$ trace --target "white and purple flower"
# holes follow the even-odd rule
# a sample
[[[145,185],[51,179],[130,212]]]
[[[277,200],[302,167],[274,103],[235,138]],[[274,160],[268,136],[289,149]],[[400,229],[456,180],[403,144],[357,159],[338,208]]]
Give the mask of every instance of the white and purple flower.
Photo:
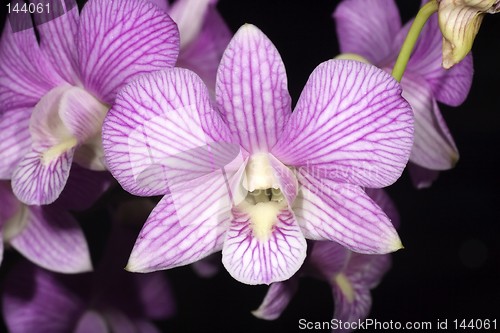
[[[440,170],[447,170],[453,167],[459,158],[458,150],[441,114],[437,102],[452,106],[458,106],[465,100],[471,87],[473,70],[471,55],[467,56],[460,64],[449,70],[441,68],[442,50],[442,35],[439,29],[437,14],[434,14],[426,24],[416,45],[402,80],[403,94],[413,108],[415,119],[415,139],[410,158],[409,171],[415,186],[419,188],[429,187],[437,177]],[[402,27],[399,12],[394,0],[345,0],[339,4],[333,15],[337,25],[337,32],[341,52],[360,56],[370,63],[389,72],[391,71],[409,29],[411,22]]]
[[[354,251],[366,253],[387,253],[401,248],[401,241],[387,216],[364,192],[362,187],[381,187],[390,185],[399,177],[408,160],[413,138],[413,116],[408,103],[402,98],[400,85],[385,72],[373,66],[353,61],[332,60],[319,65],[311,75],[293,112],[283,62],[272,42],[255,26],[245,24],[235,35],[224,53],[217,74],[216,103],[212,103],[207,89],[199,77],[190,71],[178,68],[142,76],[121,90],[103,125],[103,144],[107,165],[114,176],[127,191],[140,196],[164,195],[149,217],[138,238],[126,268],[132,271],[147,272],[189,264],[222,249],[224,266],[235,279],[248,284],[269,283],[288,279],[300,268],[306,255],[306,238],[318,240],[334,240]]]
[[[286,281],[272,284],[259,308],[252,312],[258,318],[272,320],[279,318],[288,305],[298,288],[300,277],[305,276],[313,277],[327,282],[331,287],[334,300],[334,311],[333,318],[341,322],[351,323],[366,319],[373,303],[370,291],[378,285],[384,275],[389,269],[391,265],[391,258],[390,254],[376,255],[370,255],[355,253],[334,242],[317,241],[312,244],[312,250],[298,274]],[[371,189],[366,191],[374,201],[381,206],[396,227],[399,225],[399,215],[392,201],[384,191],[379,189]],[[342,328],[333,332],[347,332],[351,330]]]
[[[10,21],[20,20],[30,28],[14,33],[10,24],[6,24],[0,44],[0,127],[1,131],[0,150],[3,154],[0,163],[0,179],[12,179],[12,186],[15,194],[23,202],[30,205],[50,204],[57,199],[65,186],[73,162],[92,170],[105,170],[101,142],[101,129],[103,120],[119,89],[137,75],[175,66],[179,48],[179,35],[176,25],[166,13],[152,4],[142,0],[89,0],[80,14],[74,0],[69,7],[67,1],[63,2],[69,9],[62,15],[47,21],[42,14],[34,13],[35,21],[44,21],[36,26],[41,39],[38,44],[29,14],[15,14],[9,16]]]

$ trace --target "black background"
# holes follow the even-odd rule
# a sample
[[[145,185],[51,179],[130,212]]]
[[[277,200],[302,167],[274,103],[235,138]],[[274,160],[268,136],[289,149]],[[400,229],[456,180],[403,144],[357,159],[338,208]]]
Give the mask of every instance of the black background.
[[[454,170],[444,172],[431,189],[419,190],[413,189],[406,171],[399,182],[387,189],[398,207],[401,217],[400,233],[405,249],[394,254],[393,268],[373,292],[373,306],[370,317],[382,321],[435,321],[448,319],[449,327],[454,319],[496,319],[500,327],[500,179],[497,162],[500,155],[500,15],[485,18],[473,48],[475,73],[472,90],[467,101],[458,108],[440,107],[460,150],[460,161]],[[312,321],[329,321],[334,310],[330,290],[326,283],[310,279],[303,279],[298,293],[280,319],[270,322],[255,319],[249,311],[257,308],[266,291],[267,286],[249,286],[236,282],[222,269],[213,279],[200,279],[189,266],[166,272],[175,292],[178,316],[159,324],[164,332],[210,332],[299,331],[298,322],[302,318]],[[338,49],[334,25],[331,15],[338,1],[328,0],[297,1],[255,0],[220,0],[218,7],[233,32],[245,23],[251,23],[259,27],[275,44],[281,54],[287,69],[290,92],[295,103],[311,71],[320,63],[338,54]],[[97,207],[79,217],[86,220],[88,238],[102,239],[101,225],[107,217],[103,202]],[[404,21],[415,15],[419,6],[420,0],[398,0]],[[5,0],[2,0],[2,23],[5,16]],[[8,260],[0,270],[8,269]]]

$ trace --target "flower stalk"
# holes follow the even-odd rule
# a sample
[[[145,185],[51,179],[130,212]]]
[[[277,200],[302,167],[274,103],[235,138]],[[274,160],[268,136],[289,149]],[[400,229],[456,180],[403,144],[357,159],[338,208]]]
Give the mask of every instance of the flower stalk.
[[[423,28],[430,16],[435,13],[438,9],[438,4],[436,0],[431,0],[421,8],[411,26],[407,36],[404,42],[395,64],[393,68],[392,75],[399,83],[402,78],[414,47]]]

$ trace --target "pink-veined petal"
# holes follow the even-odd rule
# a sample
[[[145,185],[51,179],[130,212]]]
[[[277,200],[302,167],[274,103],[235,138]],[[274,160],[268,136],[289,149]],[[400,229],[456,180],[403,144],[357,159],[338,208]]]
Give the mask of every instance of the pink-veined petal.
[[[458,64],[447,70],[442,67],[442,49],[443,37],[439,27],[437,14],[433,14],[424,27],[407,66],[407,71],[423,77],[429,85],[435,98],[442,103],[452,106],[457,106],[463,103],[469,92],[472,84],[473,70],[473,62],[471,53],[467,56]],[[402,41],[406,36],[411,23],[410,21],[400,33],[401,37],[397,38]]]
[[[398,229],[400,224],[400,218],[399,213],[395,204],[385,190],[381,189],[365,188],[365,192],[384,212],[390,219],[395,228]]]
[[[412,183],[418,189],[423,189],[428,188],[436,181],[439,176],[440,171],[433,170],[422,167],[416,164],[410,162],[408,165],[408,169]]]
[[[58,108],[59,108],[59,116],[62,122],[68,130],[79,142],[83,143],[100,133],[104,119],[108,110],[108,106],[100,102],[85,90],[78,87],[71,87],[66,90],[61,97]]]
[[[85,305],[82,299],[73,291],[72,287],[63,282],[64,276],[49,272],[26,262],[24,262],[10,271],[5,282],[2,298],[3,302],[3,313],[9,332],[14,333],[41,332],[39,333],[64,333],[71,332],[84,310]],[[78,288],[84,288],[80,284]]]
[[[390,268],[392,263],[391,255],[387,254],[383,255],[368,255],[356,253],[352,253],[348,265],[345,270],[345,274],[352,280],[357,282],[363,285],[367,288],[371,289],[376,287]]]
[[[375,254],[392,252],[402,248],[401,240],[389,219],[379,206],[370,199],[359,186],[338,183],[325,179],[319,180],[306,172],[302,171],[299,175],[299,182],[302,186],[301,191],[294,203],[293,208],[300,226],[306,238],[317,240],[329,240],[337,242],[356,252]]]
[[[13,217],[18,212],[21,207],[21,203],[17,199],[12,192],[11,186],[9,181],[0,181],[0,202],[2,202],[2,209],[0,209],[0,227],[4,228],[7,221]]]
[[[127,270],[137,272],[148,272],[185,265],[201,259],[215,252],[221,250],[227,226],[228,218],[214,216],[211,221],[203,220],[196,220],[196,214],[212,205],[212,200],[205,200],[191,215],[192,221],[185,221],[182,225],[177,216],[175,204],[171,196],[167,193],[157,205],[146,222],[137,239],[129,259]],[[210,199],[209,195],[202,199]]]
[[[330,277],[340,272],[347,266],[352,252],[337,242],[327,241],[313,241],[312,249],[307,260],[307,268],[311,267],[309,273],[321,279],[329,280]]]
[[[75,148],[72,148],[49,160],[44,160],[43,156],[44,152],[39,150],[34,150],[28,153],[15,169],[12,178],[12,185],[15,195],[23,202],[29,205],[43,205],[53,203],[59,196],[63,190],[69,176],[74,152]]]
[[[77,4],[75,0],[54,1],[40,0],[36,0],[32,3],[45,6],[49,4],[49,10],[38,12],[34,15],[35,21],[40,37],[40,49],[44,52],[58,74],[67,82],[74,84],[79,84],[78,71],[78,60],[76,42],[76,37],[78,29],[79,17],[79,13]]]
[[[225,51],[218,69],[216,85],[216,99],[223,116],[229,124],[230,129],[238,138],[241,145],[249,152],[267,152],[275,145],[282,130],[291,113],[291,99],[287,89],[287,78],[285,68],[281,58],[277,50],[270,40],[255,26],[247,24],[240,28],[231,41]]]
[[[179,30],[180,38],[180,47],[181,49],[190,44],[196,39],[200,32],[204,23],[204,19],[210,3],[210,0],[182,0],[174,2],[169,11],[169,14],[176,24]]]
[[[147,0],[150,2],[156,5],[157,7],[166,12],[168,12],[170,5],[168,0]]]
[[[402,79],[402,85],[404,89],[403,94],[413,108],[415,119],[415,135],[414,144],[411,152],[410,161],[423,167],[434,170],[446,170],[452,168],[458,160],[459,156],[457,148],[441,115],[436,101],[433,97],[430,89],[426,82],[419,77],[408,74]]]
[[[264,299],[258,309],[251,311],[253,315],[260,319],[273,320],[279,318],[288,305],[298,289],[298,278],[292,278],[286,281],[274,283],[271,284],[266,294]]]
[[[103,128],[103,145],[108,168],[124,189],[135,195],[147,196],[167,193],[167,174],[177,170],[190,180],[215,171],[238,156],[240,146],[230,144],[232,138],[226,126],[220,117],[211,107],[209,93],[199,77],[186,69],[175,68],[141,77],[125,88],[118,95],[115,104],[106,117]]]
[[[401,21],[398,9],[394,0],[382,0],[378,1],[366,0],[347,0],[340,3],[333,14],[336,24],[338,38],[340,46],[341,53],[352,53],[360,55],[367,59],[371,63],[380,67],[384,66],[391,61],[394,56],[392,47],[393,40],[401,28]]]
[[[401,95],[401,87],[391,76],[374,66],[351,60],[330,60],[319,65],[312,73],[300,97],[295,110],[285,128],[278,144],[273,148],[272,153],[282,162],[287,165],[304,167],[314,173],[322,173],[327,178],[343,182],[370,187],[385,187],[396,181],[400,176],[408,160],[413,141],[413,115],[410,107]]]
[[[87,310],[81,317],[78,321],[75,328],[73,332],[76,333],[109,333],[106,321],[98,312],[91,310]]]
[[[179,37],[176,25],[165,12],[147,1],[113,0],[91,0],[86,4],[81,13],[77,44],[79,53],[81,78],[85,87],[106,103],[112,104],[118,90],[137,75],[147,73],[174,66],[178,55],[179,47]]]
[[[332,291],[334,299],[334,315],[332,317],[343,322],[358,322],[358,320],[363,320],[368,316],[372,303],[372,298],[369,289],[364,286],[359,284],[354,281],[346,280],[345,275],[339,275],[334,278],[334,284],[332,287]],[[349,330],[341,329],[337,332],[349,332]]]
[[[23,107],[33,107],[44,94],[57,85],[64,83],[45,56],[40,50],[32,25],[30,14],[20,12],[9,16],[8,21],[5,25],[0,45],[0,113],[11,109]],[[13,27],[20,24],[30,27],[20,31],[13,31]],[[24,2],[19,0],[11,1],[13,7],[16,3],[21,7]]]
[[[10,179],[15,168],[25,155],[31,149],[31,136],[29,130],[29,122],[33,108],[20,108],[11,110],[0,115],[0,150],[2,154],[0,161],[0,179]]]
[[[29,206],[26,211],[26,219],[25,226],[20,233],[10,240],[10,244],[25,257],[39,266],[52,271],[63,273],[77,273],[86,272],[92,270],[89,251],[85,237],[81,228],[75,218],[70,214],[57,206]]]
[[[296,273],[303,263],[306,256],[307,245],[293,213],[290,209],[283,207],[274,214],[267,212],[257,213],[253,216],[240,208],[233,208],[232,213],[233,217],[226,235],[222,252],[222,262],[231,276],[240,282],[253,285],[258,284],[268,284],[286,280]]]
[[[192,70],[200,76],[206,84],[211,93],[215,95],[215,90],[217,70],[224,51],[232,37],[232,33],[215,7],[216,6],[209,6],[202,29],[196,39],[189,45],[181,49],[176,66],[186,68]]]

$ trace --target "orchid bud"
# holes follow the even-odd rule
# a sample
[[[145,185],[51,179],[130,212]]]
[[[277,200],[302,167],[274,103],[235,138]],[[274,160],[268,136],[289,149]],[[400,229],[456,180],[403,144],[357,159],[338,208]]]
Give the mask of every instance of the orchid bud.
[[[443,35],[443,67],[448,69],[459,62],[470,52],[474,40],[479,30],[484,14],[488,13],[493,14],[500,11],[500,0],[438,0],[439,4],[438,12],[440,29]]]

